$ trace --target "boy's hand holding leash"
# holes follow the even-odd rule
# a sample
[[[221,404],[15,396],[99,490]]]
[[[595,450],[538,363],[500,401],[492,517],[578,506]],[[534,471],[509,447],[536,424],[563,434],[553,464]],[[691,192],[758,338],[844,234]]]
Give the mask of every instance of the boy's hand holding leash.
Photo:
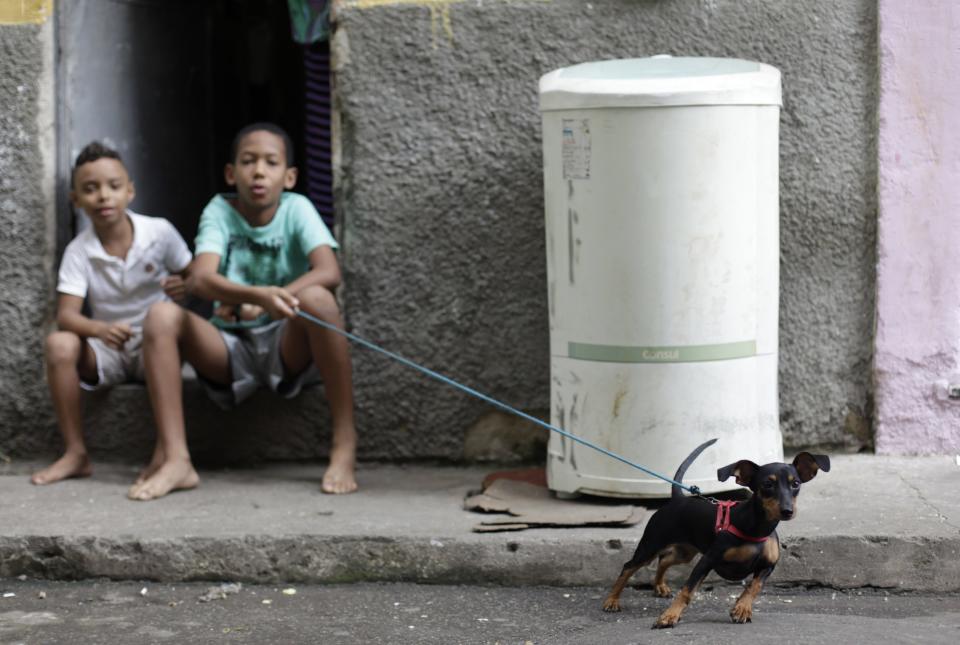
[[[299,307],[299,300],[284,288],[275,286],[258,287],[259,292],[258,304],[270,315],[271,319],[292,318],[296,316],[296,312]]]

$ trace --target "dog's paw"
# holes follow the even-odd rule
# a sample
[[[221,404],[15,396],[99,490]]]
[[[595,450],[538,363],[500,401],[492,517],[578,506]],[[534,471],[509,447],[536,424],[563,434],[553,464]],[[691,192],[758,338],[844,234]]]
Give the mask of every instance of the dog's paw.
[[[750,604],[738,602],[730,611],[730,615],[733,622],[740,624],[752,622],[752,607]]]
[[[655,597],[668,598],[672,596],[672,591],[670,587],[665,583],[660,583],[655,586],[653,592]]]
[[[621,611],[621,607],[619,602],[619,598],[612,597],[608,596],[604,601],[602,607],[604,612],[617,612]]]
[[[656,622],[651,628],[655,629],[672,628],[680,621],[680,612],[673,612],[668,609],[662,613]]]

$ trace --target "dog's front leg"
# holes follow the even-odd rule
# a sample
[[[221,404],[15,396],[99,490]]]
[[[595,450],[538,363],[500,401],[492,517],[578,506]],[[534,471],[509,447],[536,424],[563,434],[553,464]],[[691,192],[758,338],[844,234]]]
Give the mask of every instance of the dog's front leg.
[[[734,606],[730,611],[730,615],[733,622],[741,624],[752,621],[752,607],[755,600],[760,593],[763,585],[775,567],[771,566],[767,568],[755,573],[750,583],[738,598]]]
[[[709,551],[701,557],[695,566],[687,581],[677,594],[669,607],[661,614],[652,628],[665,628],[674,627],[679,621],[685,609],[689,605],[696,590],[713,567],[714,559]]]

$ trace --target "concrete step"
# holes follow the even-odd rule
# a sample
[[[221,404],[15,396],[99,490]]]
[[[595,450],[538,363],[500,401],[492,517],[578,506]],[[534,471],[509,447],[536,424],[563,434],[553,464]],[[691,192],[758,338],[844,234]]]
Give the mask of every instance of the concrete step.
[[[331,424],[322,386],[308,386],[295,400],[286,400],[267,390],[260,390],[241,406],[229,411],[223,411],[211,402],[191,371],[183,382],[184,412],[191,452],[196,462],[215,466],[326,457],[329,449]],[[149,398],[144,385],[125,384],[85,395],[84,417],[85,439],[92,455],[101,460],[138,463],[146,461],[152,453],[155,434]],[[46,446],[60,446],[56,430],[52,428]]]
[[[341,497],[323,495],[318,488],[322,465],[278,464],[243,470],[201,471],[201,487],[151,502],[129,502],[123,495],[138,471],[133,467],[99,464],[92,478],[36,488],[27,481],[32,464],[13,463],[0,467],[0,576],[30,576],[61,579],[100,577],[165,581],[220,580],[255,582],[296,582],[405,581],[435,583],[527,585],[610,585],[633,550],[644,527],[539,529],[516,532],[480,534],[470,531],[484,516],[463,510],[461,501],[468,490],[476,489],[489,469],[361,464],[359,493]],[[960,469],[951,458],[895,458],[858,455],[834,456],[832,469],[804,486],[796,519],[779,527],[785,553],[770,582],[779,585],[821,585],[841,588],[872,587],[931,592],[960,591],[960,505],[956,493]],[[639,572],[634,581],[649,584],[653,570]],[[680,577],[690,569],[674,568]]]

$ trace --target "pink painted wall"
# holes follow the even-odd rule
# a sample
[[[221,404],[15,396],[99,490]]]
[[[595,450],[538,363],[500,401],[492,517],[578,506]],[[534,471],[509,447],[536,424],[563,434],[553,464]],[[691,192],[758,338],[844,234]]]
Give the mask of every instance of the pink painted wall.
[[[880,103],[879,108],[879,203],[875,377],[876,399],[876,450],[884,454],[947,454],[960,452],[960,402],[947,399],[947,384],[960,384],[960,3],[955,0],[925,0],[921,2],[879,0]]]

